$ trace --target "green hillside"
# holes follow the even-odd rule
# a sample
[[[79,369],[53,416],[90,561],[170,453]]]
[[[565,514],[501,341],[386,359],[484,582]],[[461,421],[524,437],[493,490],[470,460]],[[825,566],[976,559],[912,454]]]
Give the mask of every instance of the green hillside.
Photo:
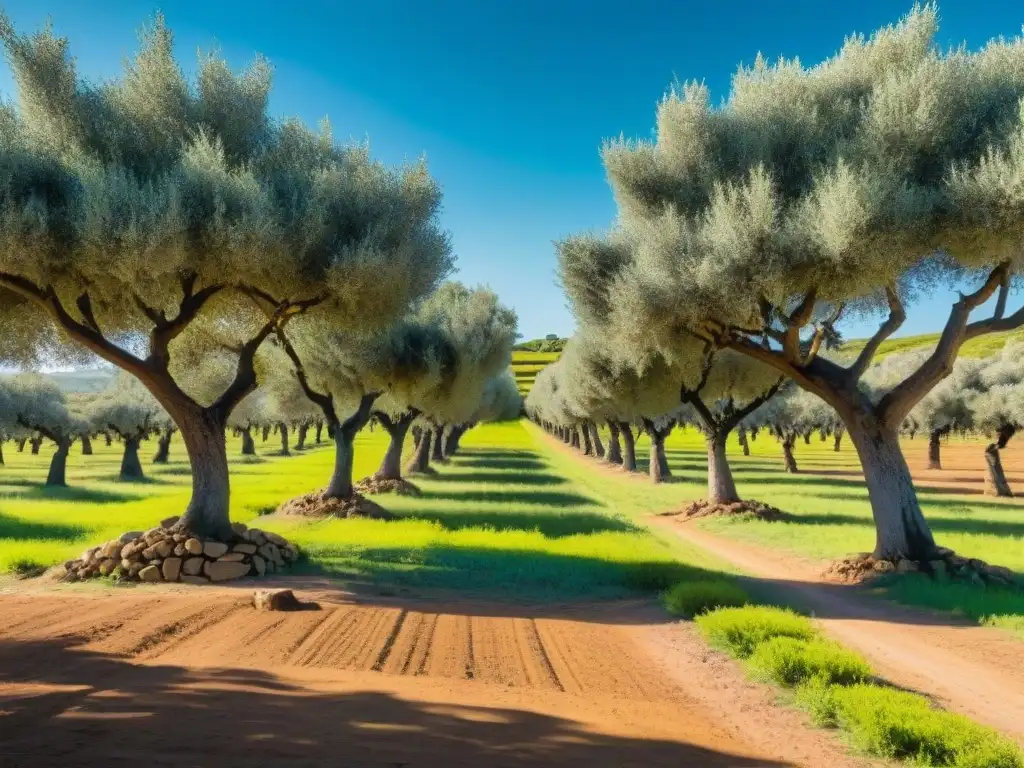
[[[991,334],[968,341],[961,347],[960,356],[978,358],[990,356],[1000,351],[1008,341],[1024,341],[1024,329]],[[890,354],[933,348],[937,344],[940,334],[933,333],[889,339],[882,343],[875,358],[876,361]],[[861,351],[868,339],[858,339],[845,343],[842,348],[843,352],[855,353]]]

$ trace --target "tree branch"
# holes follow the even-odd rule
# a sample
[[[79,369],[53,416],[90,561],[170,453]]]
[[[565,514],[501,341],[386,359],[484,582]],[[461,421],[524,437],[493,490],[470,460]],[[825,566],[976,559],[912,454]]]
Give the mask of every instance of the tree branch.
[[[783,351],[787,359],[796,364],[800,364],[802,357],[800,351],[800,331],[810,320],[813,314],[817,295],[817,287],[812,287],[805,295],[800,303],[786,319],[786,329],[783,340]]]
[[[881,344],[901,326],[906,318],[905,309],[896,291],[894,286],[888,285],[885,290],[890,312],[888,317],[862,349],[854,363],[848,370],[853,381],[859,380],[868,367],[875,356]]]
[[[340,424],[334,405],[333,396],[329,393],[322,393],[312,388],[307,379],[303,363],[281,327],[276,327],[276,336],[281,342],[286,353],[293,363],[295,373],[301,388],[308,399],[318,406],[323,413],[328,424],[333,428]]]
[[[369,419],[373,404],[382,393],[378,391],[362,394],[358,407],[355,412],[347,418],[339,427],[345,435],[349,436],[353,435],[365,426]]]
[[[281,315],[286,309],[287,305],[282,304],[277,312],[264,325],[255,336],[243,345],[242,352],[239,356],[234,379],[228,387],[207,410],[213,413],[221,423],[225,423],[228,416],[233,408],[256,387],[257,381],[254,365],[255,354],[262,343],[277,327]]]

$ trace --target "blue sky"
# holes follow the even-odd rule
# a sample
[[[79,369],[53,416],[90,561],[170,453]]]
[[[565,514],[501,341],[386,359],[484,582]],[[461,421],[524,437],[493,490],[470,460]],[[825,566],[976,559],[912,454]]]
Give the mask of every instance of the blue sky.
[[[50,16],[58,32],[69,37],[82,74],[98,79],[116,74],[123,56],[136,49],[136,28],[160,8],[174,30],[181,60],[190,68],[197,48],[218,45],[233,64],[242,67],[257,51],[269,57],[276,70],[272,112],[313,122],[330,115],[337,137],[369,138],[374,155],[391,163],[425,154],[445,193],[443,224],[452,233],[462,281],[488,284],[519,312],[523,337],[571,333],[574,325],[556,281],[553,240],[571,233],[606,228],[616,212],[597,152],[604,137],[650,137],[656,104],[673,79],[704,79],[717,99],[726,96],[731,72],[761,51],[771,59],[785,54],[812,64],[834,52],[848,33],[870,31],[903,15],[912,3],[888,0],[763,2],[740,0],[725,3],[583,0],[392,0],[267,2],[263,0],[5,0],[2,4],[20,30],[34,29]],[[978,46],[994,36],[1020,33],[1024,9],[1019,0],[948,0],[940,5],[942,43]],[[954,296],[944,292],[913,308],[902,334],[937,330]],[[11,95],[13,86],[6,65],[0,65],[0,90]],[[875,322],[846,327],[849,338],[869,333]]]

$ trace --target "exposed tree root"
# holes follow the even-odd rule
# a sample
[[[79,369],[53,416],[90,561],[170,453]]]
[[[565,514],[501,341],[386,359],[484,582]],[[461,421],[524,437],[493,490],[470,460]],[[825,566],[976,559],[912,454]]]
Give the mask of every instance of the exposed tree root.
[[[379,478],[375,476],[369,476],[355,483],[355,489],[358,493],[371,495],[387,493],[394,493],[405,496],[418,496],[422,494],[420,488],[414,484],[404,479]]]
[[[324,498],[323,491],[316,491],[285,502],[278,507],[275,514],[284,515],[296,515],[310,517],[334,517],[339,518],[362,517],[389,520],[395,517],[392,513],[356,492],[349,499]]]
[[[871,553],[862,553],[833,562],[823,573],[826,578],[847,583],[861,583],[889,573],[924,573],[939,581],[949,579],[984,586],[1024,589],[1023,579],[1008,568],[990,565],[980,560],[958,556],[952,550],[939,547],[931,560],[917,561],[907,559],[891,560],[875,558]]]
[[[691,503],[678,512],[669,513],[675,516],[687,520],[713,516],[751,516],[759,520],[776,521],[791,519],[791,516],[779,509],[755,500],[748,500],[726,503],[713,503],[706,500],[698,500]]]

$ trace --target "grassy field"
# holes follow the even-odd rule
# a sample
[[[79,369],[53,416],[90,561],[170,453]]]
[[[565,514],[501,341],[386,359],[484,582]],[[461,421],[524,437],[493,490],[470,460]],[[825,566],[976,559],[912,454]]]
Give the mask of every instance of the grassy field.
[[[515,597],[602,597],[663,588],[703,567],[717,566],[708,556],[661,540],[639,527],[588,490],[574,459],[538,445],[522,424],[512,423],[478,427],[464,439],[464,453],[433,478],[417,480],[424,492],[420,498],[384,496],[384,504],[400,517],[398,521],[348,520],[322,521],[267,519],[259,524],[296,540],[310,556],[308,568],[389,590],[425,587],[470,589]],[[188,498],[189,477],[183,451],[177,443],[171,448],[175,461],[165,467],[148,467],[151,476],[144,484],[117,481],[118,447],[97,445],[94,457],[83,457],[76,449],[69,462],[69,488],[52,491],[42,487],[50,451],[34,457],[8,446],[6,467],[0,468],[0,571],[8,572],[33,564],[51,564],[77,555],[86,547],[133,529],[144,529],[181,510]],[[265,456],[250,464],[238,456],[232,463],[232,519],[251,522],[286,499],[322,486],[330,473],[334,452],[326,445],[289,457]],[[361,433],[357,443],[356,478],[375,470],[386,446],[383,431]],[[259,450],[273,451],[277,446],[273,439]],[[228,450],[237,456],[239,447],[233,443]]]
[[[537,374],[545,367],[559,358],[560,352],[537,352],[517,350],[513,352],[511,368],[521,394],[525,396],[529,393]]]

